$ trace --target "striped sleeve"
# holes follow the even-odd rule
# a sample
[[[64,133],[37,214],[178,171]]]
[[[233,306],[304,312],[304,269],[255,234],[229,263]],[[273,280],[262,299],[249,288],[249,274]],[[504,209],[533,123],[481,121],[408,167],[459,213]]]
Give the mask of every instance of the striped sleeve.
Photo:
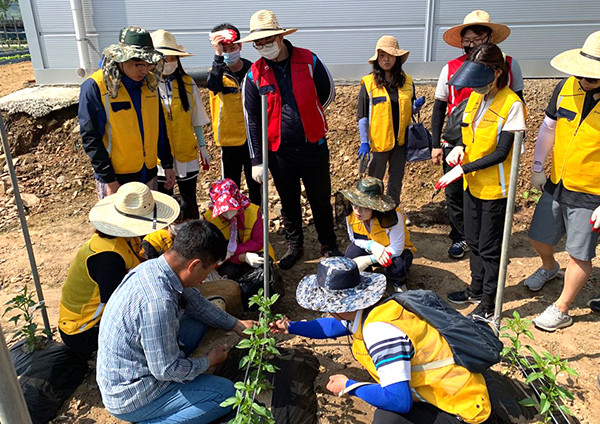
[[[411,341],[404,332],[392,324],[385,322],[374,322],[369,324],[363,329],[363,334],[366,347],[375,365],[376,371],[380,381],[380,385],[383,387],[400,382],[410,380],[411,366],[410,362],[414,355],[414,348]]]

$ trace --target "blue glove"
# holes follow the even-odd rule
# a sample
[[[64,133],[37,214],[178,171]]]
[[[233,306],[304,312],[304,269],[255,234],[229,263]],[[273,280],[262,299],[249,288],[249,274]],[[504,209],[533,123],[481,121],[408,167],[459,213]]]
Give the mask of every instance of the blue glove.
[[[362,159],[366,156],[367,158],[370,157],[370,144],[368,143],[361,143],[360,147],[358,151],[358,156],[361,160]]]
[[[425,100],[425,96],[421,96],[414,101],[413,106],[413,114],[415,114],[419,112],[421,108],[425,103],[426,99]]]

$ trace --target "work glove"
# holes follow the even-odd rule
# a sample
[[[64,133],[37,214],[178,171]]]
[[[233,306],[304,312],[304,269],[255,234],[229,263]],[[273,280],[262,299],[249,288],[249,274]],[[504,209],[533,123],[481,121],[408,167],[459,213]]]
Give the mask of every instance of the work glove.
[[[252,168],[252,177],[257,183],[262,184],[263,182],[263,164],[259,164],[261,165],[253,165]]]
[[[439,190],[447,186],[458,179],[464,174],[462,166],[458,165],[452,168],[451,170],[441,177],[436,184],[435,187],[436,190]]]
[[[391,253],[385,249],[387,248],[381,244],[371,240],[367,246],[366,250],[374,255],[378,263],[382,266],[386,267],[391,265]]]
[[[591,217],[590,224],[592,224],[592,231],[600,233],[600,206],[594,210]]]
[[[246,252],[245,255],[245,262],[252,267],[256,268],[264,264],[264,257],[263,257],[256,253],[250,252]]]
[[[446,158],[446,161],[448,165],[452,166],[461,165],[464,155],[464,148],[461,146],[455,146],[451,151]]]
[[[419,112],[421,108],[425,103],[426,101],[425,96],[421,96],[415,100],[413,104],[412,113],[415,114]]]
[[[208,153],[206,146],[200,146],[198,147],[199,151],[203,170],[207,171],[210,167],[210,161],[212,160],[212,156]]]
[[[547,178],[544,171],[539,172],[532,172],[530,179],[531,185],[535,188],[541,191],[543,191],[547,180]]]
[[[374,255],[366,255],[362,256],[358,256],[360,257],[353,258],[353,260],[357,265],[359,272],[363,272],[368,267],[377,263],[377,260]]]
[[[370,145],[367,141],[366,143],[361,143],[358,151],[358,155],[359,159],[364,159],[362,158],[367,157],[367,160],[370,156]]]

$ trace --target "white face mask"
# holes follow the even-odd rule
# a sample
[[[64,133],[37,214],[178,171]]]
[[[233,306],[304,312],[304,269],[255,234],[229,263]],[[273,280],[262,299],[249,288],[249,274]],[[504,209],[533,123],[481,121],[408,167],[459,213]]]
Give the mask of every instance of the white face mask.
[[[479,94],[484,95],[488,94],[491,90],[493,86],[493,82],[485,86],[480,87],[476,87],[472,88],[474,92],[478,93]]]
[[[229,65],[233,65],[237,63],[238,62],[240,58],[241,52],[240,50],[237,51],[223,54],[225,64]]]
[[[165,62],[163,66],[163,70],[162,74],[165,75],[170,75],[174,73],[178,66],[178,62],[176,61],[174,62]]]
[[[229,210],[225,212],[223,212],[220,216],[222,217],[228,221],[230,221],[233,217],[237,215],[238,211],[234,210]]]
[[[272,46],[268,47],[263,47],[260,51],[259,49],[259,54],[266,59],[272,60],[276,59],[279,55],[280,51],[280,48],[277,42],[274,42]]]

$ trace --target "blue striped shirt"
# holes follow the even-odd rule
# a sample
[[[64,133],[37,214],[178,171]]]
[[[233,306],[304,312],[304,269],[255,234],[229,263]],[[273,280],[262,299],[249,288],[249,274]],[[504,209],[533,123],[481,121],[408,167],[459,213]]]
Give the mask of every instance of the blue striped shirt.
[[[230,330],[238,323],[237,319],[211,304],[194,288],[184,288],[178,277],[163,256],[143,263],[129,273],[108,301],[101,321],[98,344],[97,367],[97,380],[105,407],[110,413],[121,414],[131,412],[151,402],[163,394],[170,383],[191,381],[207,370],[210,360],[206,357],[186,359],[178,344],[179,320],[184,313],[210,326]]]

